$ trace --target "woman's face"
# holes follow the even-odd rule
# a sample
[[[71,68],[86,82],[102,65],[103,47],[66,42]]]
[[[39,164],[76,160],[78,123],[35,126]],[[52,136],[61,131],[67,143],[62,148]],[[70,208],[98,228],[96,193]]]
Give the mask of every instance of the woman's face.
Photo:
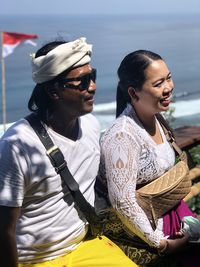
[[[137,105],[151,114],[155,114],[159,112],[168,110],[169,109],[169,105],[171,101],[172,95],[172,93],[174,86],[171,76],[171,74],[167,66],[163,60],[155,60],[149,65],[145,71],[145,75],[146,79],[140,91],[136,91],[135,93],[138,99],[137,101]]]

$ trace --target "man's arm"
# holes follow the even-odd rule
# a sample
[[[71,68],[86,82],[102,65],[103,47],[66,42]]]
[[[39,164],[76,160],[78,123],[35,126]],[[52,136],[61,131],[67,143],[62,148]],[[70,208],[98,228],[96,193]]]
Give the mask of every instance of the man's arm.
[[[16,243],[16,223],[20,213],[20,208],[18,207],[10,207],[0,206],[0,266],[5,267],[17,267],[18,265],[18,259]]]

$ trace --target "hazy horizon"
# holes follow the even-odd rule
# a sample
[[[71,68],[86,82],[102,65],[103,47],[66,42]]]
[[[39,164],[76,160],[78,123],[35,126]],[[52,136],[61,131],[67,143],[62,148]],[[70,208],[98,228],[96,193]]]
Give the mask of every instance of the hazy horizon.
[[[200,0],[176,0],[178,1],[170,0],[166,1],[154,0],[149,1],[143,0],[136,1],[130,0],[95,0],[97,1],[91,0],[78,0],[74,1],[58,0],[54,2],[50,2],[49,0],[6,0],[2,0],[1,3],[0,15],[13,15],[46,14],[52,15],[53,14],[63,14],[67,15],[74,14],[186,14],[190,13],[192,14],[196,14],[200,13]]]

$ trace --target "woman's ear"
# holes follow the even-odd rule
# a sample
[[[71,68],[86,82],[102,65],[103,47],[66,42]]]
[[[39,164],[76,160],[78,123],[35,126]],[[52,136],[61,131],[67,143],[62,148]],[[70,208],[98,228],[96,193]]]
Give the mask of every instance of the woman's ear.
[[[136,91],[133,87],[129,86],[131,87],[128,87],[128,93],[131,99],[131,101],[137,101],[139,99]]]

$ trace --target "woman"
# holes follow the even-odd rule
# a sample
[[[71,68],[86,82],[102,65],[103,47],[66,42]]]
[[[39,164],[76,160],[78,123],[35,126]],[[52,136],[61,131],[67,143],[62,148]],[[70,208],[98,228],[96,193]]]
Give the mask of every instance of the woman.
[[[164,230],[165,226],[163,223],[163,218],[159,218],[157,222],[157,226],[154,231],[150,222],[142,208],[138,204],[136,198],[136,189],[146,184],[159,177],[173,166],[175,162],[175,153],[167,140],[160,123],[157,118],[157,114],[168,110],[171,100],[174,87],[171,73],[163,59],[158,55],[152,52],[143,50],[139,50],[129,54],[122,60],[118,70],[119,81],[117,91],[117,118],[113,124],[103,135],[101,141],[102,156],[101,161],[103,172],[101,176],[107,178],[107,183],[110,202],[129,233],[137,236],[151,247],[156,249],[161,254],[166,254],[173,253],[177,251],[188,242],[189,236],[187,232],[184,235],[179,233],[172,239]],[[185,205],[185,215],[193,215]]]

